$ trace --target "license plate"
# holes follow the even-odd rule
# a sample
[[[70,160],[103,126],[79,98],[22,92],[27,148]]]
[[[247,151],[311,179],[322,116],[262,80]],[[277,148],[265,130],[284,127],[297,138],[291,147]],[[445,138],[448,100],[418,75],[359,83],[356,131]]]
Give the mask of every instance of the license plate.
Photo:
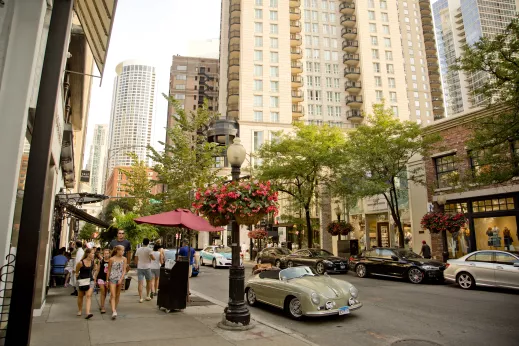
[[[340,265],[341,270],[342,269],[345,269],[345,265]]]
[[[350,312],[349,308],[350,307],[347,306],[339,308],[339,315],[343,315],[351,313]]]

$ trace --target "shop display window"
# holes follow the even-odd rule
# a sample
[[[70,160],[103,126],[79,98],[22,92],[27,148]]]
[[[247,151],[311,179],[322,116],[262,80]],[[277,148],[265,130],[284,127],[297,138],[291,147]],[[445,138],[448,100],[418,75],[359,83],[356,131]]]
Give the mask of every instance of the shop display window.
[[[447,242],[449,254],[449,258],[458,258],[463,256],[469,253],[471,248],[470,234],[470,230],[467,228],[463,228],[459,231],[454,233],[447,232]]]
[[[519,251],[519,235],[517,229],[515,216],[504,216],[502,217],[475,218],[474,221],[476,236],[477,250],[484,250],[491,249],[494,250],[502,250]]]
[[[486,212],[504,210],[514,210],[514,202],[513,198],[495,198],[497,199],[492,199],[480,201],[476,201],[472,202],[473,212]]]
[[[468,211],[467,207],[467,203],[450,203],[445,205],[444,209],[446,214],[463,213],[467,213]]]

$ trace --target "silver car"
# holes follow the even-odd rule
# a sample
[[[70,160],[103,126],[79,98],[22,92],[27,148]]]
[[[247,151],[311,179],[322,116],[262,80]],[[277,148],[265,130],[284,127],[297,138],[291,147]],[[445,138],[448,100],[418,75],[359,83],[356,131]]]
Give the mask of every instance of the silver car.
[[[513,252],[494,250],[483,250],[473,252],[458,259],[448,260],[444,276],[447,281],[456,282],[462,289],[471,289],[476,286],[481,286],[504,287],[508,288],[519,289],[519,252]]]

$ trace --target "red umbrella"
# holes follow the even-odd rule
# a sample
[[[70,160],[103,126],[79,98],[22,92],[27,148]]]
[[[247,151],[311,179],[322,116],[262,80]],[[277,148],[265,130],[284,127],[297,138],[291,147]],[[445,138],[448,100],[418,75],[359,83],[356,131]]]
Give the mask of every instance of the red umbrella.
[[[176,210],[159,214],[141,217],[134,220],[135,222],[140,224],[144,223],[158,226],[171,227],[179,227],[197,231],[210,232],[216,232],[221,231],[224,229],[214,227],[205,219],[193,213],[187,209],[176,209]]]

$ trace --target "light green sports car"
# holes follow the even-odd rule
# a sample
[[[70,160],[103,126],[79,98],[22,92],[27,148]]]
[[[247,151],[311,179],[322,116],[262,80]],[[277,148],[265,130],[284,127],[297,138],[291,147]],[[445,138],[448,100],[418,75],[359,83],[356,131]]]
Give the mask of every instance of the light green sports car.
[[[311,268],[307,266],[300,266],[281,270],[273,268],[262,271],[248,280],[245,290],[246,300],[251,307],[259,302],[264,303],[283,309],[291,318],[300,319],[305,316],[345,315],[362,307],[358,299],[358,290],[351,284],[345,281],[334,279],[327,275],[319,275]]]

